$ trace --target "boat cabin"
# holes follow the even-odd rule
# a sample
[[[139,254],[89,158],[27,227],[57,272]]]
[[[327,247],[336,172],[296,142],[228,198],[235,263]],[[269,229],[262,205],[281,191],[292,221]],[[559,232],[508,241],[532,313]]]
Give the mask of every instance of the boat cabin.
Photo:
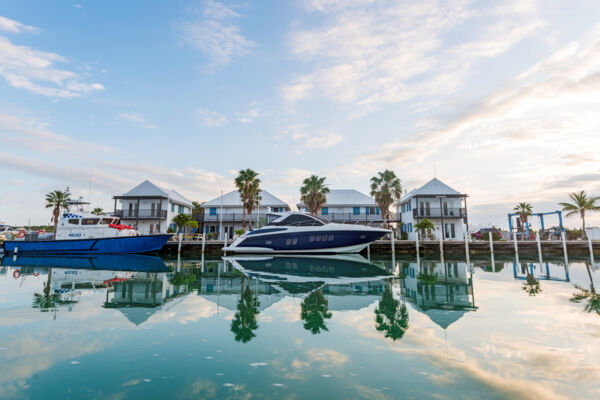
[[[325,222],[316,217],[306,213],[294,212],[278,214],[268,214],[268,222],[265,226],[321,226],[325,224]],[[269,216],[276,216],[276,218],[269,219]]]
[[[66,212],[60,217],[57,229],[56,239],[100,238],[107,237],[134,236],[138,234],[132,227],[119,224],[120,220],[118,217],[110,216],[102,216],[80,212],[76,213]]]

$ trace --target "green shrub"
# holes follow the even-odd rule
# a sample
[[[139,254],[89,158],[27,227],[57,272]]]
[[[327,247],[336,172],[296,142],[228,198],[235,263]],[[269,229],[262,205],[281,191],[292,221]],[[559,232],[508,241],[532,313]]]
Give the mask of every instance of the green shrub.
[[[243,235],[245,232],[245,230],[243,229],[237,229],[236,231],[235,229],[235,234],[239,236]]]
[[[167,232],[167,233],[171,233],[171,234],[175,233],[175,232],[172,227],[168,227]]]
[[[497,241],[501,240],[501,235],[497,232],[491,232],[492,234],[492,239],[493,241]],[[489,236],[490,232],[485,232],[483,236],[484,240],[489,241]]]

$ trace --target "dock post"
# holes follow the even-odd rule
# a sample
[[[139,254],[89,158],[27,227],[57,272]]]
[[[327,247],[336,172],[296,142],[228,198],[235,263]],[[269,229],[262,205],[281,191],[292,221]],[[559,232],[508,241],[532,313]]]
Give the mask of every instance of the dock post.
[[[203,233],[202,236],[202,255],[206,254],[205,253],[205,247],[206,233]]]
[[[517,237],[516,232],[513,232],[513,236],[514,248],[515,253],[518,257],[518,250]]]
[[[561,235],[563,247],[564,256],[565,260],[565,264],[568,265],[568,258],[566,240],[566,236],[564,231],[565,230],[561,231]]]
[[[439,243],[440,247],[440,252],[441,262],[444,263],[444,247],[443,242],[444,238],[443,227],[442,227],[440,239]]]
[[[469,239],[468,231],[465,231],[465,237],[464,235],[465,243],[465,249],[466,261],[469,266],[470,264],[470,255],[469,246],[469,242],[468,237]]]
[[[590,258],[592,265],[596,262],[594,260],[593,247],[592,242],[590,237],[591,236],[587,235],[588,245],[590,253]]]
[[[493,241],[493,237],[492,232],[490,232],[488,233],[489,239],[489,243],[491,255],[493,256],[494,252]]]
[[[181,251],[182,241],[182,233],[180,232],[178,236],[178,255]]]
[[[370,243],[367,247],[367,258],[370,262]]]
[[[228,236],[226,233],[224,236],[224,248],[228,247],[227,246],[228,240]],[[226,251],[224,251],[225,256],[226,255]]]
[[[540,239],[541,233],[541,229],[536,236],[536,239],[538,251],[540,265],[540,269],[543,263],[542,256],[541,242]]]
[[[395,268],[395,237],[394,239],[395,234],[393,228],[391,231],[391,241],[392,259],[392,270],[396,269]]]
[[[417,263],[419,263],[420,259],[420,249],[419,236],[419,232],[417,232],[416,239],[416,253]]]

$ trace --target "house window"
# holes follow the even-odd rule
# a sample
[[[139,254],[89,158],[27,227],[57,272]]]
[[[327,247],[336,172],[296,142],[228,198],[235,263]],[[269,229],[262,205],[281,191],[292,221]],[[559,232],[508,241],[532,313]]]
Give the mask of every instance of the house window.
[[[360,207],[353,207],[353,215],[360,215]]]
[[[129,203],[128,215],[129,217],[133,216],[133,204],[131,203]]]
[[[178,212],[180,215],[183,211],[183,207],[180,205],[178,205]]]
[[[412,223],[407,224],[409,225],[409,232],[413,232],[413,228]]]
[[[322,207],[321,212],[322,215],[328,215],[328,207]]]
[[[375,209],[375,214],[380,215],[380,209],[381,208],[377,207]]]
[[[175,204],[173,203],[171,203],[171,212],[175,212]]]
[[[217,208],[215,207],[213,207],[209,209],[209,215],[213,216],[217,214]]]

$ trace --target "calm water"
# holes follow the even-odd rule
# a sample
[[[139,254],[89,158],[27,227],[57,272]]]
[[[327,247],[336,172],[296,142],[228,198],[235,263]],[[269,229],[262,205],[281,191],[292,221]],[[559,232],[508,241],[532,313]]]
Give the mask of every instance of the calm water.
[[[205,261],[172,261],[143,256],[85,259],[4,259],[0,268],[0,398],[38,399],[209,398],[257,399],[268,398],[386,399],[509,398],[600,398],[600,301],[591,288],[600,285],[600,267],[582,262],[569,265],[507,262],[481,263],[420,261],[377,260],[370,263],[361,257],[297,258],[231,258]]]

